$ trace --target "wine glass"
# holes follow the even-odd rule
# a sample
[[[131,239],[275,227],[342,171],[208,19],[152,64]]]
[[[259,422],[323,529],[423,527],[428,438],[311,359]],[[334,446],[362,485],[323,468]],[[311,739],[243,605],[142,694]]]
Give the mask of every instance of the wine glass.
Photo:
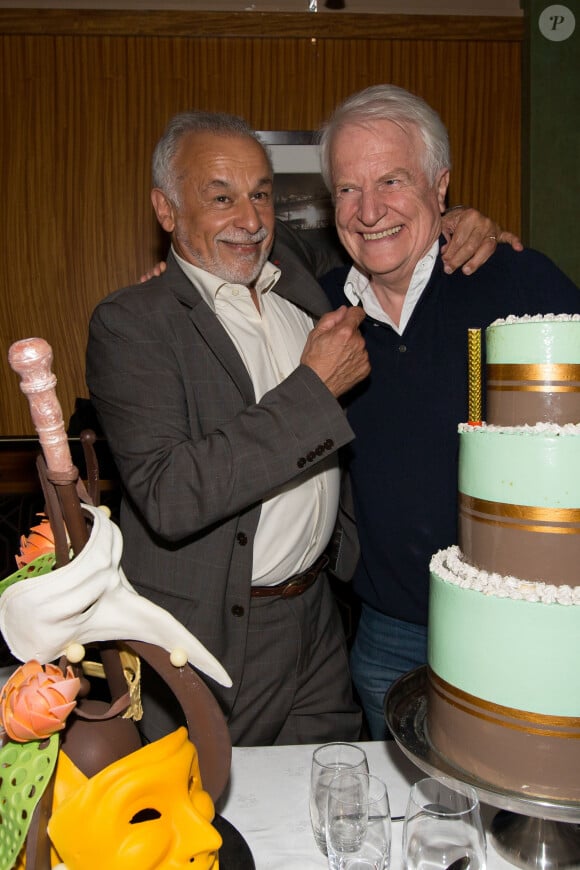
[[[327,822],[327,847],[329,867],[333,870],[385,870],[389,867],[391,843],[391,823],[388,796],[385,783],[377,777],[366,774],[343,771],[335,776],[330,785],[328,793]]]
[[[444,783],[433,778],[425,778],[414,784],[410,791],[403,828],[403,864],[406,870],[444,870],[455,863],[464,870],[486,870],[486,841],[480,814],[479,800],[475,791],[471,786],[453,781]]]
[[[328,788],[334,776],[339,772],[345,770],[368,773],[368,762],[366,754],[363,749],[355,745],[341,742],[335,742],[319,746],[313,753],[311,772],[310,795],[310,813],[313,832],[318,847],[323,854],[327,855],[326,832],[326,823],[328,792]]]

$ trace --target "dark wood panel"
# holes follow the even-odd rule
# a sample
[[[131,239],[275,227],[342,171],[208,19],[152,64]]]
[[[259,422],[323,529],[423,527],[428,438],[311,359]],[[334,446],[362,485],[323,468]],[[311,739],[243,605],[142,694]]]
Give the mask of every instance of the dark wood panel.
[[[524,34],[523,18],[499,16],[389,15],[343,13],[337,14],[324,13],[220,12],[151,11],[145,12],[102,10],[89,11],[57,9],[21,10],[0,10],[0,33],[74,35],[117,35],[168,36],[185,38],[258,36],[277,39],[282,33],[286,37],[306,37],[340,39],[362,38],[371,39],[412,39],[522,41]]]
[[[42,452],[38,439],[34,437],[20,438],[12,438],[0,437],[0,495],[19,495],[31,493],[42,494],[36,464],[37,458]],[[99,437],[94,444],[99,469],[100,487],[104,492],[119,491],[120,485],[118,473],[106,441]],[[85,482],[87,472],[81,443],[78,438],[70,438],[68,442],[73,462],[81,477]]]
[[[20,537],[27,534],[32,527],[40,522],[38,514],[44,512],[44,499],[36,467],[36,460],[41,451],[40,445],[36,437],[14,439],[0,437],[0,580],[16,571],[15,554],[19,552]],[[97,439],[95,447],[100,473],[100,503],[109,507],[113,519],[118,522],[121,493],[117,470],[104,439]],[[81,443],[77,438],[70,438],[69,444],[73,461],[78,469],[82,479],[86,481],[86,470]],[[6,651],[0,636],[0,668],[6,656]]]

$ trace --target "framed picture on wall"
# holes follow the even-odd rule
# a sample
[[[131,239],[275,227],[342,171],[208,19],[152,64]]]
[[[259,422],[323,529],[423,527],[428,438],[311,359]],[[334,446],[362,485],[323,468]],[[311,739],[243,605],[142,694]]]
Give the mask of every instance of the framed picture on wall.
[[[333,245],[341,255],[344,253],[334,230],[333,208],[330,195],[321,176],[318,149],[315,139],[315,133],[311,131],[258,131],[258,135],[267,147],[272,157],[274,172],[274,185],[275,213],[278,218],[291,224],[293,228],[301,232],[308,233],[310,243],[319,240],[326,245]]]

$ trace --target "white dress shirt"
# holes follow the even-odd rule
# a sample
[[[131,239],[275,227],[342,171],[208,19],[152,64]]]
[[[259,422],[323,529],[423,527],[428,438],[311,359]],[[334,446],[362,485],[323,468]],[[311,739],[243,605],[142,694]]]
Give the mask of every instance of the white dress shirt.
[[[298,367],[308,333],[315,326],[312,318],[272,290],[280,277],[280,270],[267,261],[256,283],[260,312],[256,308],[249,289],[243,285],[229,283],[183,260],[174,252],[179,264],[188,278],[193,282],[232,340],[250,376],[258,403],[264,394],[278,385]],[[272,492],[264,499],[254,542],[252,584],[262,586],[276,584],[308,568],[325,550],[335,525],[339,495],[339,473],[337,456],[330,456],[286,485]]]
[[[439,241],[436,241],[425,256],[416,265],[404,301],[398,326],[384,310],[380,304],[367,276],[354,266],[350,270],[347,277],[344,290],[346,298],[355,306],[361,304],[366,314],[376,320],[390,325],[397,334],[402,335],[409,321],[413,311],[431,276],[439,250]]]

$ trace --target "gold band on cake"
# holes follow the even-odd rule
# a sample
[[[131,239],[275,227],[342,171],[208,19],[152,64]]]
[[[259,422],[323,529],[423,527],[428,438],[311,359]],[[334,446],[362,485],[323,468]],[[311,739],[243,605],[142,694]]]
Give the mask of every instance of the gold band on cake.
[[[487,364],[486,369],[486,378],[487,388],[498,389],[522,389],[527,382],[538,382],[538,389],[550,390],[553,384],[565,386],[567,382],[571,382],[569,388],[580,392],[580,365],[566,364]],[[508,385],[504,386],[507,381]]]
[[[564,508],[547,508],[523,505],[502,503],[476,498],[460,492],[459,497],[460,509],[464,510],[478,521],[500,526],[516,526],[523,530],[559,534],[580,534],[580,509]]]
[[[531,734],[540,734],[546,736],[580,740],[580,717],[553,716],[524,711],[483,700],[451,685],[429,669],[429,677],[433,690],[450,705],[477,718],[488,721],[499,721],[505,727]]]

